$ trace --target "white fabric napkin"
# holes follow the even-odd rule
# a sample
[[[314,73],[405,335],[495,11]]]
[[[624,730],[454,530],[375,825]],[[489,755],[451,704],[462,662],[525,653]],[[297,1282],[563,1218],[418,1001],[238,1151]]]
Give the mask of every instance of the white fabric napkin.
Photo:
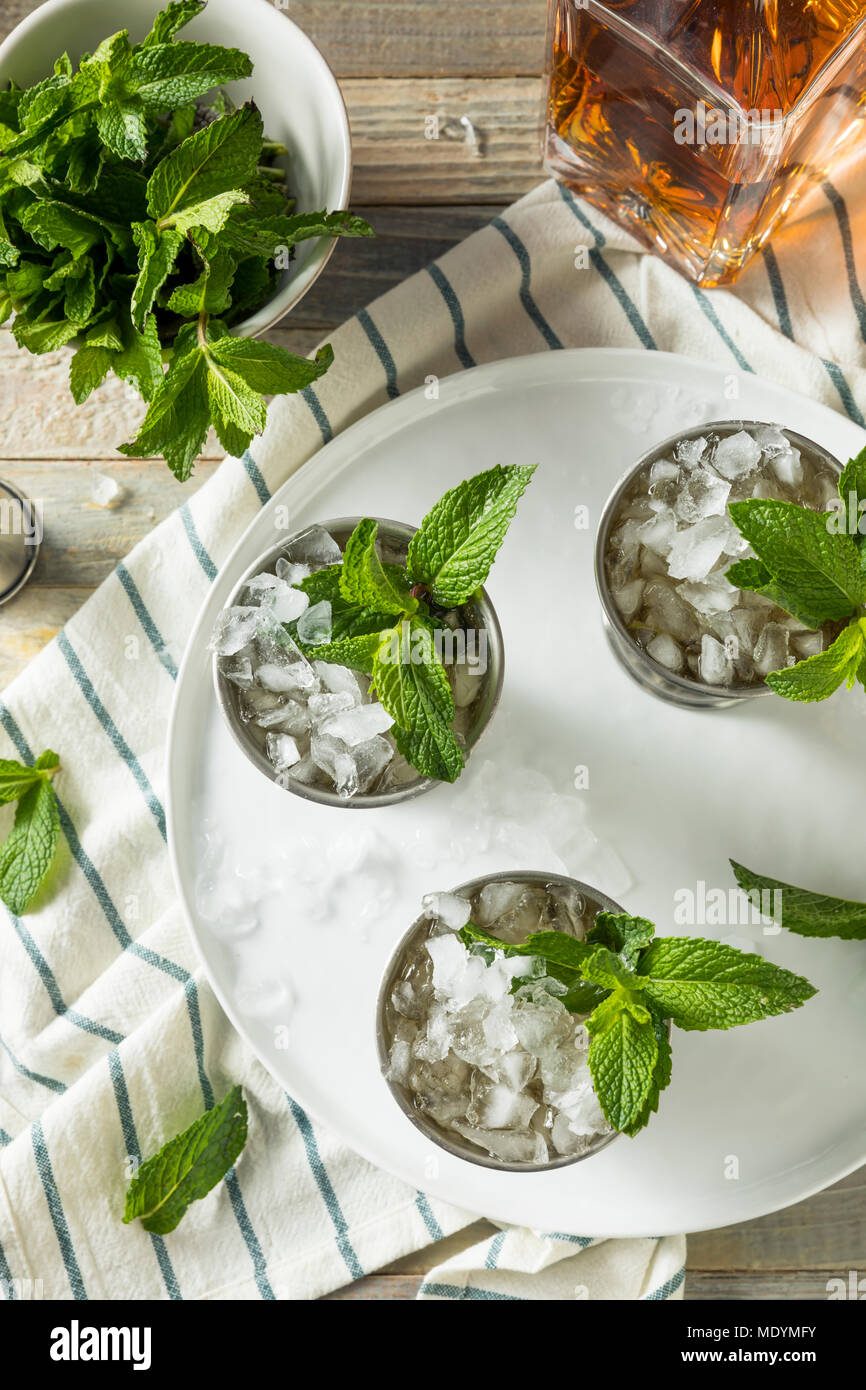
[[[175,898],[165,841],[163,748],[174,683],[188,632],[218,568],[258,508],[324,442],[375,406],[435,377],[502,357],[586,345],[668,349],[765,375],[846,411],[860,424],[866,404],[866,310],[854,262],[854,228],[842,194],[857,171],[850,169],[809,199],[796,222],[754,261],[733,292],[696,290],[593,209],[549,182],[431,266],[369,306],[332,336],[337,362],[315,389],[272,405],[266,434],[243,460],[227,459],[207,485],[144,540],[7,692],[0,707],[0,754],[29,761],[48,746],[60,753],[61,844],[51,880],[23,921],[0,912],[0,1279],[6,1296],[84,1299],[315,1297],[461,1227],[480,1214],[456,1210],[372,1168],[302,1111],[259,1064],[225,1019],[203,974]],[[684,1239],[601,1241],[505,1230],[433,1271],[424,1282],[423,1299],[666,1298],[683,1296]],[[120,1223],[130,1170],[236,1083],[243,1084],[251,1115],[249,1142],[233,1173],[165,1239]]]

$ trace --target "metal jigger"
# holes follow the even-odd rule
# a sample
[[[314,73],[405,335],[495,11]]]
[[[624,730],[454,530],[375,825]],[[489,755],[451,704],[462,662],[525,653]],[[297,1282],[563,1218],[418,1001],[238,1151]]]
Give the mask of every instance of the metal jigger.
[[[29,579],[36,563],[42,534],[41,517],[37,505],[21,494],[8,482],[0,480],[0,606],[14,596]]]

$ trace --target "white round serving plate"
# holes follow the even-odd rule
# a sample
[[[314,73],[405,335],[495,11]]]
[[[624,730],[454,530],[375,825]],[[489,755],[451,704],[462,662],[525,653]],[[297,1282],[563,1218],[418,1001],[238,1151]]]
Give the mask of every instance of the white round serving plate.
[[[864,432],[837,413],[770,383],[665,353],[590,349],[537,355],[490,364],[440,381],[438,400],[418,390],[368,415],[329,444],[287,482],[248,528],[218,576],[193,632],[178,681],[168,743],[169,843],[179,893],[213,987],[235,1026],[286,1090],[362,1155],[414,1185],[465,1209],[511,1223],[583,1235],[638,1236],[707,1229],[756,1217],[803,1199],[853,1170],[866,1159],[866,1078],[861,1062],[866,996],[866,945],[764,933],[762,926],[675,925],[675,893],[683,889],[734,887],[728,859],[817,891],[863,899],[862,774],[866,705],[860,690],[812,707],[768,699],[708,712],[677,708],[637,688],[607,646],[593,578],[594,533],[605,499],[623,472],[657,439],[704,420],[735,416],[780,422],[822,443],[844,460],[864,445]],[[398,1108],[381,1076],[376,1056],[375,1007],[380,979],[395,944],[419,912],[421,897],[490,871],[536,869],[573,873],[656,923],[658,934],[729,936],[810,979],[821,992],[792,1014],[723,1033],[674,1033],[674,1079],[648,1129],[579,1164],[546,1173],[501,1173],[469,1164],[431,1146]],[[247,762],[218,716],[207,645],[216,615],[244,570],[274,542],[275,526],[297,528],[333,515],[390,515],[416,524],[442,492],[486,466],[539,463],[487,585],[505,634],[505,683],[500,709],[462,779],[405,804],[356,812],[311,804],[272,785]],[[480,850],[460,813],[486,758],[544,773],[559,792],[583,799],[588,825],[613,852],[565,862],[538,847],[527,801],[526,850],[519,858],[493,840]],[[260,901],[241,910],[229,935],[196,910],[205,824],[219,850],[219,891]],[[574,790],[574,769],[587,767],[590,786]],[[389,869],[390,901],[380,893],[382,867]]]

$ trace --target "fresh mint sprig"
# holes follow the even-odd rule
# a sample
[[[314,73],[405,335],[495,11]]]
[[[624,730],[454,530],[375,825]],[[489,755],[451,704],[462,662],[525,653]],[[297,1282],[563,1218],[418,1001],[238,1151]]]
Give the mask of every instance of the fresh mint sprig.
[[[341,563],[313,573],[299,584],[313,605],[327,600],[332,614],[329,641],[312,646],[300,639],[297,622],[286,625],[289,634],[307,656],[350,667],[372,678],[371,689],[395,722],[391,731],[399,751],[423,776],[455,782],[465,763],[452,726],[455,710],[451,685],[435,641],[436,613],[463,606],[484,584],[520,499],[534,473],[534,466],[497,466],[459,484],[435,504],[411,539],[406,566],[382,562],[378,547],[378,523],[369,517],[360,521],[347,542]]]
[[[753,954],[741,952],[716,941],[697,938],[655,938],[653,925],[647,918],[599,912],[584,941],[556,932],[534,933],[518,944],[505,943],[470,922],[458,934],[471,951],[541,959],[546,974],[568,988],[560,1000],[570,1012],[583,1015],[590,1040],[588,1063],[599,1103],[610,1125],[631,1137],[646,1125],[672,1075],[668,1020],[685,1030],[726,1029],[781,1014],[804,1004],[816,991],[808,981]],[[511,988],[518,990],[525,981],[518,977]]]
[[[176,1228],[192,1202],[202,1199],[222,1180],[235,1163],[246,1143],[248,1127],[248,1111],[240,1086],[234,1086],[220,1103],[199,1118],[183,1132],[167,1142],[158,1152],[140,1165],[127,1191],[123,1221],[126,1225],[139,1218],[144,1229],[151,1233],[165,1235]]]
[[[866,939],[866,903],[815,893],[749,869],[731,859],[731,865],[739,887],[749,894],[759,893],[762,906],[767,903],[767,915],[773,916],[778,923],[796,934],[811,937],[835,937],[845,939]]]
[[[273,345],[232,336],[232,327],[269,299],[297,244],[313,236],[372,236],[368,223],[347,211],[296,214],[277,160],[286,150],[266,137],[254,103],[235,109],[225,95],[210,96],[221,84],[251,75],[252,61],[240,50],[176,39],[178,32],[205,8],[205,0],[176,0],[157,15],[148,37],[134,46],[123,29],[74,66],[67,54],[60,55],[53,74],[26,91],[12,84],[0,94],[0,322],[14,314],[12,331],[19,346],[39,355],[74,342],[69,385],[76,404],[85,401],[110,372],[133,383],[149,407],[135,439],[120,447],[129,457],[163,455],[178,479],[187,480],[212,424],[225,449],[240,455],[265,425],[265,396],[300,391],[327,372],[334,354],[324,346],[311,361]]]
[[[753,499],[730,503],[727,510],[755,555],[736,561],[725,573],[731,585],[763,595],[810,628],[820,628],[825,622],[847,623],[823,652],[766,675],[766,684],[784,699],[811,703],[828,698],[844,683],[850,690],[858,679],[866,687],[866,548],[859,526],[861,500],[866,507],[866,449],[847,463],[839,478],[840,505],[824,514],[784,501]],[[849,535],[847,524],[852,499],[858,524]]]
[[[31,766],[5,759],[0,760],[0,804],[17,801],[13,827],[0,848],[0,898],[12,913],[19,915],[25,912],[39,890],[53,863],[58,839],[59,821],[52,779],[59,766],[58,754],[46,749]]]

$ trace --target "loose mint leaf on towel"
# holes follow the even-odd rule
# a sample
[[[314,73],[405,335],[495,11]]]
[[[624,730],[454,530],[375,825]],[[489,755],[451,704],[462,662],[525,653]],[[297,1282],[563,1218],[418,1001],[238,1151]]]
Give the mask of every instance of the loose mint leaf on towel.
[[[752,499],[729,504],[730,515],[772,577],[798,604],[798,616],[814,629],[827,620],[847,618],[866,598],[866,579],[858,547],[851,536],[830,532],[825,515],[788,502],[762,499]]]
[[[49,750],[42,754],[31,771],[35,774],[35,780],[20,792],[12,830],[0,847],[0,897],[12,913],[19,915],[25,912],[37,893],[49,871],[56,851],[59,823],[56,801],[51,784],[51,777],[58,764],[58,756]],[[2,794],[3,801],[12,800],[11,796]],[[9,776],[10,763],[3,762]],[[6,791],[11,789],[7,780]]]
[[[749,894],[756,891],[762,894],[761,903],[769,902],[768,913],[790,932],[809,937],[836,937],[844,939],[866,939],[866,903],[808,891],[772,877],[757,873],[732,860],[731,865],[739,887]],[[777,916],[776,907],[778,903],[781,909]]]
[[[803,1004],[816,993],[814,987],[806,980],[753,954],[742,952],[713,940],[680,937],[655,939],[641,956],[637,970],[645,978],[644,991],[647,998],[658,1006],[661,1013],[685,1030],[725,1029],[787,1012]]]
[[[456,607],[463,603],[483,584],[515,514],[517,505],[536,468],[532,466],[497,466],[461,483],[442,497],[429,512],[410,542],[408,558],[409,573],[414,582],[428,587],[435,602],[447,607]]]
[[[861,619],[845,628],[826,650],[786,668],[771,672],[766,677],[766,683],[778,694],[790,700],[805,702],[814,702],[828,698],[843,682],[852,688],[866,652],[866,636]]]
[[[155,1234],[167,1234],[176,1228],[192,1202],[205,1197],[228,1173],[244,1148],[248,1127],[248,1111],[240,1086],[235,1086],[219,1104],[198,1119],[185,1131],[169,1141],[153,1156],[142,1163],[129,1186],[123,1219],[125,1225],[139,1218],[145,1231]]]
[[[41,780],[38,769],[9,759],[0,759],[0,805],[16,800],[26,791],[37,782]]]

